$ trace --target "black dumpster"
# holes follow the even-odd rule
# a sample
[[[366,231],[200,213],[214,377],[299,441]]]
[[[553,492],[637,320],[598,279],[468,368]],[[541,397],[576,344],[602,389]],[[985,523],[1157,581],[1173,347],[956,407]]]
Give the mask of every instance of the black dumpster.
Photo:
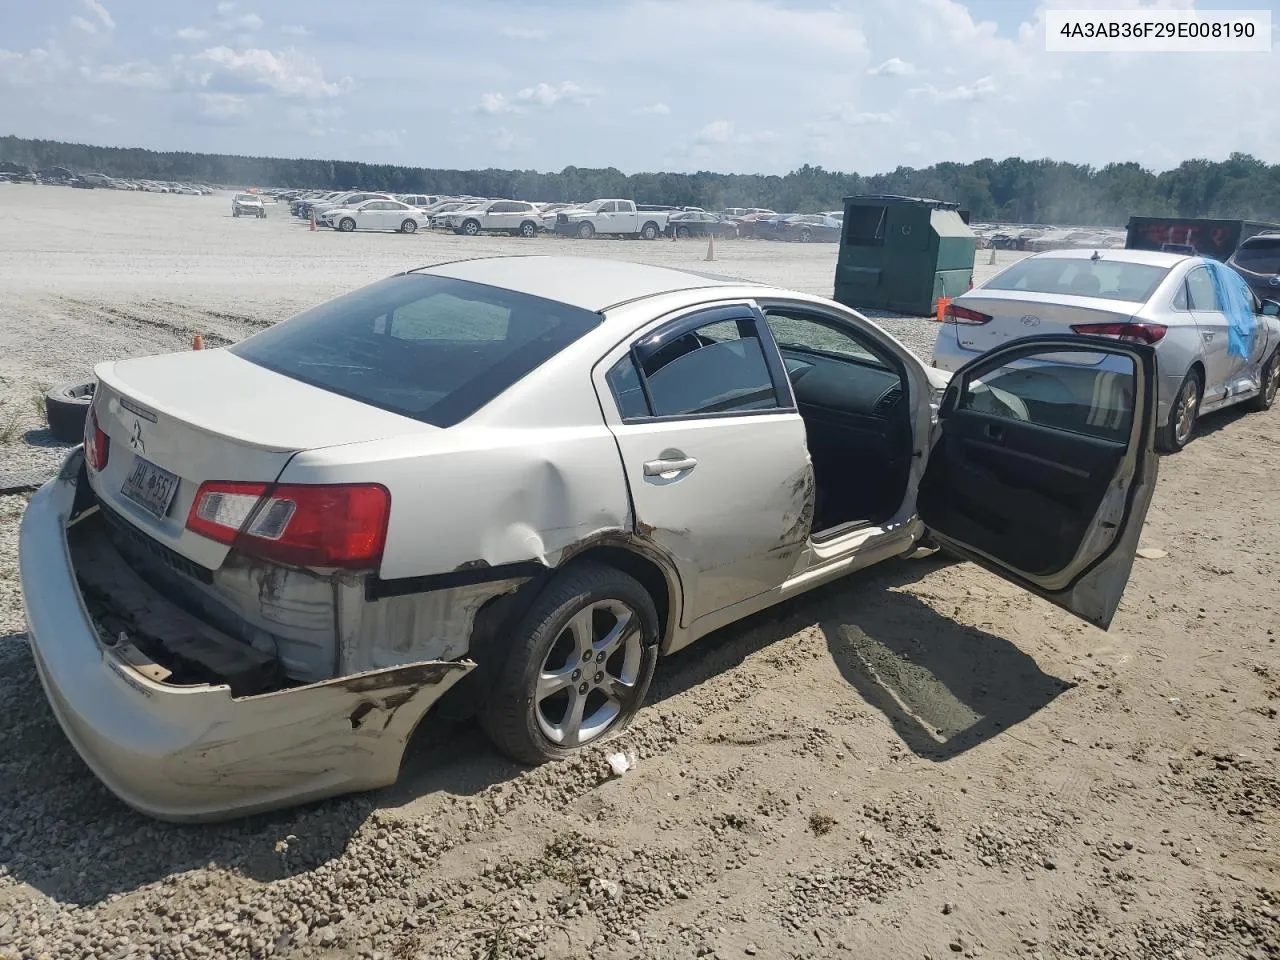
[[[955,297],[970,288],[977,240],[958,204],[930,199],[895,196],[862,195],[844,198],[845,213],[836,276],[834,299],[848,306],[881,309],[919,316],[934,314],[939,297]]]

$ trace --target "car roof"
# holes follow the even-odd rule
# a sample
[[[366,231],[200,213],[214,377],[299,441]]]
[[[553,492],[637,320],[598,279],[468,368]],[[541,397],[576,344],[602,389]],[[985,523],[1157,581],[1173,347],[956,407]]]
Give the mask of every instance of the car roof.
[[[411,271],[490,285],[563,303],[595,312],[602,312],[624,303],[674,292],[721,286],[763,286],[734,278],[622,261],[573,256],[530,255],[480,258],[443,263]]]
[[[1118,248],[1099,248],[1084,247],[1080,248],[1047,251],[1033,255],[1037,259],[1090,259],[1096,252],[1099,259],[1114,262],[1124,262],[1144,264],[1169,268],[1192,258],[1188,255],[1168,252]]]

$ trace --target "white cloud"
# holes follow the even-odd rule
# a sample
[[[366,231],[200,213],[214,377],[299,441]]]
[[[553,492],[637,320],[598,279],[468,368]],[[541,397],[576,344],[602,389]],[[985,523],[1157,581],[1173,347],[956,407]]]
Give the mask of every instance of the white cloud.
[[[972,102],[986,99],[998,89],[993,77],[985,76],[968,85],[961,85],[953,88],[940,90],[931,85],[926,85],[910,90],[909,95],[925,95],[938,102]]]
[[[171,87],[170,79],[160,69],[149,63],[136,61],[91,68],[82,64],[80,71],[82,76],[98,84],[137,90],[163,90]]]
[[[522,110],[510,102],[505,95],[499,92],[483,93],[475,110],[479,112],[491,115],[496,115],[505,113],[522,112]]]
[[[893,57],[886,60],[877,66],[867,70],[868,74],[874,76],[886,75],[891,76],[911,76],[918,72],[914,65],[897,57]]]
[[[218,3],[216,9],[219,14],[225,16],[234,10],[238,4],[232,0],[224,0]]]
[[[98,18],[102,25],[108,30],[114,29],[115,23],[111,15],[99,0],[82,0],[84,8]]]
[[[669,115],[671,112],[669,107],[665,103],[660,102],[641,107],[632,112],[638,115]]]
[[[309,35],[307,28],[301,25],[285,25],[280,28],[280,32],[286,36],[297,37],[305,37]]]
[[[590,103],[590,97],[577,85],[571,81],[564,81],[555,85],[542,82],[519,91],[516,96],[518,100],[533,103],[545,108],[550,108],[561,102],[566,102],[585,105]]]
[[[195,60],[212,64],[221,76],[214,74],[206,83],[232,82],[254,90],[272,92],[281,96],[308,99],[317,99],[337,96],[349,90],[352,84],[349,77],[335,82],[326,80],[318,62],[293,50],[276,53],[268,50],[253,48],[238,52],[224,45],[204,50],[195,56]]]
[[[724,120],[718,120],[707,124],[694,137],[695,142],[701,144],[724,144],[730,140],[734,132],[734,123]]]
[[[218,121],[229,121],[244,117],[248,112],[248,105],[245,97],[222,93],[199,93],[198,98],[201,105],[201,114],[207,118]]]
[[[24,87],[47,84],[69,65],[66,59],[51,43],[48,48],[36,48],[23,52],[0,49],[0,86]]]
[[[548,39],[549,35],[545,29],[513,27],[504,27],[499,31],[502,36],[509,39],[527,41],[543,41]]]
[[[174,37],[178,39],[193,42],[198,42],[208,37],[208,31],[206,30],[194,27],[185,27],[175,31]]]
[[[93,23],[80,16],[73,16],[71,21],[74,26],[83,32],[90,34],[97,34],[97,28]]]

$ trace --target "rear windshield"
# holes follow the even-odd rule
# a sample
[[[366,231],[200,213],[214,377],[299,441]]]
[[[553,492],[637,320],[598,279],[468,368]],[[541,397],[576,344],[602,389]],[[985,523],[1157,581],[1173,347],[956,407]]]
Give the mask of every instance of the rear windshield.
[[[407,274],[380,281],[279,323],[230,347],[233,354],[280,374],[371,405],[441,427],[450,426],[466,418],[601,322],[600,315],[575,307],[490,286],[424,274]]]
[[[1168,273],[1170,268],[1132,262],[1063,258],[1027,258],[1015,264],[985,284],[984,289],[1020,291],[1090,297],[1135,302],[1145,302]]]
[[[1280,274],[1280,237],[1264,239],[1255,239],[1248,241],[1237,249],[1234,258],[1239,265],[1255,273],[1267,273]]]

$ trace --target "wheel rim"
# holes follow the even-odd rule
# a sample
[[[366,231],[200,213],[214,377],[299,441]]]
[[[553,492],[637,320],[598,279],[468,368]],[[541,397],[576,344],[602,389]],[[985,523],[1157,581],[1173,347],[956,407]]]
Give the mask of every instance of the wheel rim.
[[[1198,391],[1195,381],[1187,381],[1179,395],[1175,423],[1175,438],[1179,445],[1185,444],[1190,438],[1195,422],[1198,403]]]
[[[527,237],[531,237],[534,232],[534,228],[530,225],[526,224],[521,228],[521,232],[523,236]]]
[[[413,221],[406,221],[403,226],[404,231],[407,233],[412,233],[416,231],[417,227],[416,223]]]
[[[478,231],[478,227],[474,223],[468,222],[464,227],[464,231],[466,234],[474,236]]]
[[[588,224],[584,224],[579,230],[579,236],[583,238],[591,238],[594,229]]]
[[[579,747],[599,738],[634,705],[644,650],[639,616],[624,602],[610,599],[593,602],[576,613],[552,644],[539,670],[532,704],[540,731],[552,742],[561,747]]]

